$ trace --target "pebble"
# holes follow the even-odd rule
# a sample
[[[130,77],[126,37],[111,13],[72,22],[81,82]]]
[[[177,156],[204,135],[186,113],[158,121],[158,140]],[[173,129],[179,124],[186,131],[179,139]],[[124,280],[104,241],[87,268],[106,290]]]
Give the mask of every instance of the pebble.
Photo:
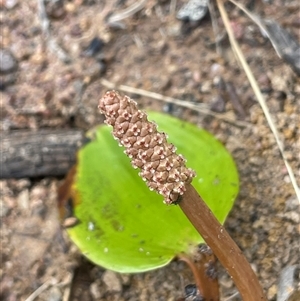
[[[288,266],[283,269],[280,274],[278,284],[278,292],[277,301],[298,301],[300,296],[300,292],[298,288],[298,282],[299,278],[298,277],[300,269],[300,265],[291,265],[293,266]]]
[[[268,290],[267,295],[268,300],[273,300],[274,296],[275,297],[277,293],[277,287],[274,283]]]
[[[285,203],[286,207],[286,210],[297,210],[299,207],[299,203],[297,199],[298,198],[292,198],[288,199]]]
[[[284,129],[283,130],[283,134],[286,140],[287,139],[291,139],[294,135],[294,130],[290,128],[286,128]]]
[[[180,36],[181,32],[181,25],[178,21],[178,23],[175,22],[173,23],[172,24],[167,26],[166,28],[168,36],[172,36],[177,37],[175,36]]]
[[[258,166],[262,166],[265,161],[265,159],[260,157],[255,156],[251,156],[253,157],[250,157],[249,162],[254,165]]]
[[[222,275],[219,279],[219,281],[220,285],[228,289],[233,287],[234,284],[232,279],[230,278],[226,275]]]
[[[93,298],[96,299],[100,299],[102,296],[101,290],[101,286],[98,280],[100,279],[98,279],[90,285],[90,292]]]
[[[295,223],[295,224],[299,224],[300,222],[300,215],[295,211],[292,211],[288,212],[283,215],[286,219]]]
[[[185,21],[185,20],[194,21],[200,21],[207,14],[208,10],[208,1],[204,0],[189,0],[185,5],[181,7],[176,15],[177,19]]]
[[[284,108],[284,112],[289,115],[292,115],[290,114],[294,113],[295,109],[295,108],[296,107],[291,104],[287,104],[289,103],[285,104]]]
[[[106,284],[107,288],[108,291],[119,292],[122,290],[122,286],[119,278],[115,272],[107,270],[108,271],[105,271],[102,277],[103,282]]]
[[[18,0],[6,0],[4,5],[5,5],[6,9],[11,10],[9,9],[13,9],[18,3]]]
[[[10,50],[6,49],[0,49],[0,73],[6,74],[15,71],[17,68],[17,62]]]
[[[98,37],[94,37],[91,41],[84,54],[88,56],[94,56],[99,53],[102,49],[104,45],[104,42],[100,39]]]
[[[271,82],[267,74],[264,73],[262,74],[258,77],[258,83],[260,88],[263,93],[270,93],[272,91],[272,87]]]
[[[29,207],[29,190],[27,189],[23,189],[25,190],[21,191],[17,198],[17,202],[20,209],[27,210]]]
[[[64,7],[66,11],[70,13],[74,13],[77,9],[77,7],[74,3],[68,2],[67,2]]]
[[[61,301],[62,299],[62,294],[58,287],[54,286],[50,289],[49,294],[49,298],[48,296],[47,301]]]
[[[57,19],[62,18],[65,14],[66,12],[63,1],[51,0],[49,1],[47,1],[46,10],[48,16]]]
[[[210,93],[212,90],[212,82],[210,81],[204,81],[201,86],[200,91],[203,93]]]
[[[9,213],[10,209],[1,198],[0,200],[0,216],[1,218],[7,216]]]
[[[221,113],[225,112],[225,104],[226,106],[224,98],[220,95],[217,95],[213,100],[211,106],[211,110],[214,112]]]
[[[0,90],[3,91],[9,86],[15,83],[17,78],[16,75],[16,73],[10,73],[12,74],[8,74],[0,76]]]

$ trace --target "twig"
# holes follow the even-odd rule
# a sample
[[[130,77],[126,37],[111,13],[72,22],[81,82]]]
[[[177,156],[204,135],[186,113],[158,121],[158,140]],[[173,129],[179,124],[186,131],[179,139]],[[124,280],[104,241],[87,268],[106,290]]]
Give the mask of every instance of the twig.
[[[239,292],[236,292],[234,293],[230,296],[223,300],[224,301],[229,301],[233,299],[235,297],[239,295]]]
[[[48,48],[54,53],[56,54],[59,59],[68,64],[71,60],[70,56],[57,44],[56,40],[51,37],[50,26],[50,22],[47,15],[45,4],[45,0],[37,0],[38,2],[38,14],[40,19],[42,30],[46,39]]]
[[[240,101],[235,88],[233,84],[230,82],[225,82],[226,88],[229,98],[238,117],[244,119],[246,118],[246,114],[244,109]]]
[[[268,37],[272,45],[278,56],[291,66],[291,67],[298,76],[300,76],[300,54],[299,49],[300,47],[298,42],[292,35],[273,20],[269,20],[263,19],[246,9],[242,4],[237,2],[233,0],[229,0],[246,14],[260,29],[262,34]]]
[[[239,248],[224,228],[219,222],[194,188],[190,184],[186,186],[186,191],[183,195],[179,205],[182,210],[186,215],[193,225],[203,238],[233,279],[244,301],[266,301],[263,291],[254,272],[253,271],[249,263]]]
[[[142,0],[138,2],[136,2],[127,8],[120,12],[112,15],[108,18],[108,24],[115,23],[117,23],[133,15],[145,7],[147,0]]]
[[[171,0],[170,3],[170,8],[169,10],[171,15],[174,16],[175,16],[176,12],[177,0]]]
[[[208,7],[211,18],[212,26],[216,42],[216,51],[220,56],[222,52],[222,50],[221,52],[220,41],[220,31],[217,20],[216,15],[216,13],[213,5],[211,1],[208,1]]]
[[[110,89],[117,89],[122,91],[131,93],[143,96],[162,101],[168,103],[172,103],[183,107],[188,108],[203,114],[207,115],[212,116],[218,119],[240,127],[248,127],[249,123],[242,121],[235,120],[222,114],[215,113],[206,108],[199,106],[202,104],[196,104],[167,96],[162,95],[158,93],[148,91],[124,85],[117,85],[103,78],[102,78],[100,82],[104,86]]]
[[[38,0],[38,10],[39,16],[41,23],[42,30],[43,32],[46,36],[46,38],[48,38],[50,34],[50,22],[48,18],[45,6],[44,0]]]
[[[280,152],[286,167],[294,189],[299,202],[300,202],[300,190],[298,186],[292,169],[286,157],[284,150],[283,144],[279,137],[278,131],[272,118],[270,114],[264,98],[260,90],[256,80],[237,42],[234,36],[232,29],[230,25],[229,19],[224,7],[224,4],[222,0],[217,0],[217,4],[227,32],[228,34],[231,45],[235,53],[245,72],[254,92],[261,107],[271,130],[274,136]]]
[[[51,281],[47,281],[44,283],[31,294],[25,301],[31,301],[35,300],[38,296],[50,286],[52,285]]]

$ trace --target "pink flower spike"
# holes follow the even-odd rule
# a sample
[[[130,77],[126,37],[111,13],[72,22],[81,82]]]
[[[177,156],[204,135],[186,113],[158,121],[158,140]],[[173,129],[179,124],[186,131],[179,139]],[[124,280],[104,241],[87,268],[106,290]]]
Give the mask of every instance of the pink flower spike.
[[[148,121],[147,116],[144,112],[138,110],[136,102],[126,96],[122,98],[116,91],[109,91],[100,99],[98,108],[106,117],[106,123],[113,126],[113,134],[115,139],[126,148],[125,152],[131,160],[134,168],[140,168],[140,175],[146,183],[150,190],[154,190],[163,196],[165,204],[170,204],[177,203],[180,197],[186,190],[185,185],[189,184],[195,176],[195,172],[184,165],[186,161],[182,155],[177,155],[175,147],[167,142],[167,135],[157,131],[157,126],[155,123]]]

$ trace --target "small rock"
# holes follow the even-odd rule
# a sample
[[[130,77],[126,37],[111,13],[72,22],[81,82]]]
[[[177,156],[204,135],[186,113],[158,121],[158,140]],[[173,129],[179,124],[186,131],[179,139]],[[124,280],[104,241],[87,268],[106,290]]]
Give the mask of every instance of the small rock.
[[[178,20],[178,23],[174,22],[166,26],[167,33],[169,36],[173,36],[176,37],[180,35],[181,33],[181,25]]]
[[[18,4],[18,0],[6,0],[4,5],[5,5],[6,9],[12,9]]]
[[[99,299],[101,298],[103,293],[101,291],[101,286],[99,282],[97,280],[101,280],[99,279],[96,280],[96,281],[91,284],[90,287],[90,292],[94,299]]]
[[[249,160],[251,164],[258,166],[262,166],[264,162],[264,159],[260,157],[254,156],[252,158],[251,156]]]
[[[297,199],[298,198],[292,198],[288,199],[285,203],[286,209],[287,211],[292,210],[297,210],[299,207],[299,203]]]
[[[58,19],[64,16],[66,12],[64,5],[64,1],[60,0],[49,0],[47,1],[46,2],[46,9],[47,15],[53,18]]]
[[[103,282],[106,284],[107,288],[108,291],[115,292],[119,292],[122,290],[122,286],[119,278],[115,272],[107,270],[108,271],[105,271],[102,277]]]
[[[105,70],[106,66],[104,63],[100,62],[96,62],[89,66],[86,66],[86,68],[83,73],[84,78],[83,82],[86,84],[87,84],[100,77],[100,76]]]
[[[210,81],[204,81],[201,86],[200,91],[203,93],[210,93],[212,90],[212,82]]]
[[[10,73],[16,70],[17,68],[17,61],[13,55],[10,50],[6,49],[1,49],[0,52],[0,73],[5,74]]]
[[[268,300],[271,300],[276,296],[277,292],[277,287],[274,283],[268,290],[267,294]]]
[[[291,139],[294,135],[294,129],[290,128],[286,128],[284,129],[283,130],[283,134],[286,140],[287,139]]]
[[[258,83],[260,87],[261,91],[261,92],[266,93],[270,93],[272,91],[272,87],[271,82],[267,74],[264,73],[262,74],[258,77]]]
[[[0,216],[1,218],[7,216],[9,213],[11,208],[8,207],[2,199],[0,199]]]
[[[242,39],[245,34],[245,32],[244,28],[240,22],[232,21],[231,20],[230,24],[232,28],[233,33],[235,38],[238,40]]]
[[[198,293],[197,286],[193,284],[188,284],[190,285],[185,286],[185,293],[186,297],[195,296],[197,296]]]
[[[294,113],[295,109],[295,106],[291,105],[293,104],[286,103],[284,107],[284,112],[289,115],[292,115],[290,114]]]
[[[179,20],[198,21],[199,21],[207,14],[208,10],[208,0],[191,0],[183,6],[181,7],[176,16]]]
[[[172,113],[174,109],[174,104],[172,103],[168,103],[164,105],[163,108],[163,112],[170,114],[172,114]]]
[[[300,222],[300,217],[299,213],[298,213],[295,211],[291,211],[286,213],[285,212],[284,217],[287,219],[295,223],[295,224],[299,224]]]
[[[300,267],[299,265],[294,265],[292,266],[288,266],[283,269],[280,274],[278,286],[278,292],[277,301],[292,301],[299,300],[299,290],[297,289],[298,285],[298,283]]]
[[[219,96],[215,96],[217,97],[213,99],[211,106],[211,110],[214,112],[221,113],[225,112],[225,104],[226,106],[224,98],[220,95],[217,95]]]
[[[84,53],[87,56],[94,56],[101,51],[104,45],[104,42],[100,39],[98,37],[94,37],[87,48]]]
[[[9,86],[15,83],[17,78],[16,73],[10,73],[12,74],[1,75],[0,78],[0,90],[3,91]]]
[[[228,275],[224,275],[220,277],[219,280],[220,285],[227,289],[232,288],[234,284],[232,279],[227,276]]]
[[[130,285],[131,278],[129,274],[120,274],[120,278],[121,278],[123,286],[124,285]]]
[[[61,301],[62,299],[62,294],[58,287],[57,286],[54,286],[50,289],[49,294],[49,298],[48,296],[47,301]]]
[[[71,2],[67,2],[64,7],[65,7],[65,10],[70,13],[74,13],[77,9],[77,8],[76,4],[75,4]]]
[[[29,207],[29,190],[27,189],[23,189],[25,190],[21,191],[19,195],[18,194],[17,202],[20,209],[27,210]]]
[[[224,72],[224,68],[221,64],[217,63],[213,63],[210,69],[210,77],[212,78],[222,75]]]

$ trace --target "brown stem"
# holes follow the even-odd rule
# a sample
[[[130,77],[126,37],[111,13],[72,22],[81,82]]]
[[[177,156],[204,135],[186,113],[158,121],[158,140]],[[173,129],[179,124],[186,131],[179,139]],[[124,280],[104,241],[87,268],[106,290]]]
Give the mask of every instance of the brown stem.
[[[179,204],[180,207],[214,253],[233,279],[244,301],[267,301],[267,300],[255,274],[252,269],[249,263],[239,248],[213,214],[206,204],[198,194],[192,185],[187,185],[186,190]]]
[[[198,248],[194,254],[190,255],[183,253],[177,256],[179,259],[187,263],[193,273],[196,284],[199,290],[201,296],[204,300],[215,301],[219,301],[219,286],[217,277],[216,272],[216,266],[215,268],[216,259],[213,253],[210,248],[205,245],[203,245]]]

